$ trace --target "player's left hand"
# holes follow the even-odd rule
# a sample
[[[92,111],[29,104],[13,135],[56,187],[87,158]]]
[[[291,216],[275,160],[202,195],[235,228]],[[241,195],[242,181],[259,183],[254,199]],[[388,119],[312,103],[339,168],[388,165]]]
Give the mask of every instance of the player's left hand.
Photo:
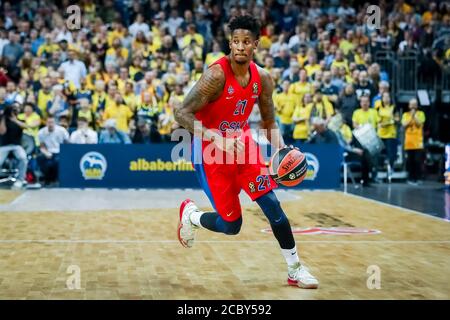
[[[295,149],[299,151],[301,150],[299,148],[292,145],[284,145],[284,146],[280,148],[280,150],[286,148],[293,149]]]

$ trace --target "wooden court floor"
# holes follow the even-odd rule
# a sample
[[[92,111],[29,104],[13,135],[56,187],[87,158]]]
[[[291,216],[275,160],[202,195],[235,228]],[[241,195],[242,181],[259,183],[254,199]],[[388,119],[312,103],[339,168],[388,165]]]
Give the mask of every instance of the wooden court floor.
[[[450,299],[450,278],[447,273],[450,262],[450,223],[437,219],[338,192],[305,192],[298,192],[299,200],[282,203],[294,227],[354,227],[380,230],[380,234],[364,235],[295,235],[302,260],[321,283],[318,290],[305,290],[287,286],[285,264],[273,235],[260,232],[269,226],[260,212],[254,205],[245,208],[243,228],[238,236],[220,235],[201,230],[193,249],[185,249],[176,241],[177,209],[85,212],[28,212],[0,213],[0,299]],[[380,289],[368,289],[368,266],[377,266],[380,271]],[[74,266],[80,270],[80,289],[68,289],[67,283]]]

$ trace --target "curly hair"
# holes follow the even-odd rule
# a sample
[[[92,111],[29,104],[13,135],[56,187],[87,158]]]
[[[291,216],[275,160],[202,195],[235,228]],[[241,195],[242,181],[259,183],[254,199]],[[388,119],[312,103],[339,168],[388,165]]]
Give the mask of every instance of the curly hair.
[[[259,21],[252,16],[248,15],[240,15],[242,16],[237,16],[230,21],[228,25],[229,28],[232,34],[236,29],[242,29],[247,30],[251,32],[255,39],[259,39],[260,35],[260,25]]]

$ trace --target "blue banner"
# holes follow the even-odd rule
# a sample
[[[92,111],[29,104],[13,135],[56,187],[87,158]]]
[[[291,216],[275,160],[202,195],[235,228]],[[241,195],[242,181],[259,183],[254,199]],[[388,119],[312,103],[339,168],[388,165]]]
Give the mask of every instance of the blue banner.
[[[61,145],[59,179],[61,187],[76,188],[201,188],[190,160],[190,154],[181,154],[181,158],[175,161],[171,160],[172,151],[176,144],[163,143],[161,144],[130,144],[126,145],[112,144],[82,145],[69,144]],[[317,189],[335,189],[340,187],[340,169],[342,161],[342,151],[338,145],[311,145],[306,144],[297,146],[306,154],[309,166],[307,178],[296,188]],[[269,160],[270,152],[269,148],[262,148],[264,156]]]

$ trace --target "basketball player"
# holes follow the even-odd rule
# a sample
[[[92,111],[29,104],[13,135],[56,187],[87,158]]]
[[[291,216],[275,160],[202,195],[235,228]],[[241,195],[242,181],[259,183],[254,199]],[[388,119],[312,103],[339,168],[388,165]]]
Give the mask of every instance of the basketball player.
[[[216,212],[202,212],[189,198],[181,204],[178,237],[183,246],[192,247],[196,231],[199,227],[233,236],[238,234],[242,223],[241,208],[238,196],[242,188],[258,204],[269,221],[273,232],[280,245],[282,253],[288,265],[288,284],[304,288],[318,288],[318,282],[300,262],[290,224],[273,190],[277,185],[270,175],[262,174],[265,165],[261,153],[251,135],[247,121],[254,104],[258,100],[263,126],[267,131],[267,138],[275,148],[284,148],[284,143],[276,125],[272,97],[273,83],[269,74],[253,62],[253,56],[259,42],[259,33],[260,27],[258,21],[249,15],[235,17],[229,24],[231,35],[229,45],[231,50],[230,54],[218,60],[207,69],[189,93],[182,104],[175,109],[175,118],[178,123],[193,134],[193,161],[198,179]],[[246,161],[257,160],[252,163],[213,163],[205,160],[206,150],[210,148],[211,143],[216,150],[225,153],[244,154]],[[197,121],[201,121],[201,130],[194,129]]]

